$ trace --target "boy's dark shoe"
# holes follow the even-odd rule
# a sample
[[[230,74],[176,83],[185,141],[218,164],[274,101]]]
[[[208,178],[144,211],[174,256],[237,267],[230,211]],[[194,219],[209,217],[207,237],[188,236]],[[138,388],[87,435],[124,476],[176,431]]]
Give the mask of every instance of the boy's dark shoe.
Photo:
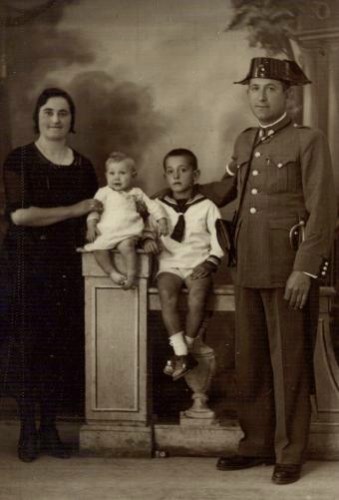
[[[254,457],[238,455],[227,457],[223,457],[223,456],[218,459],[216,467],[220,470],[224,471],[231,470],[238,470],[250,468],[255,466],[264,465],[272,465],[275,463],[275,459],[271,457]]]
[[[275,464],[274,471],[272,477],[272,481],[276,484],[280,485],[289,484],[298,481],[300,478],[302,465],[298,464]]]
[[[166,364],[163,370],[163,372],[165,375],[172,376],[174,371],[175,365],[175,356],[172,356],[171,358],[166,361]]]
[[[173,381],[177,381],[198,365],[198,363],[194,357],[193,358],[192,354],[188,353],[187,355],[181,356],[174,356],[175,362],[174,368],[172,376]]]
[[[56,458],[67,459],[71,456],[69,451],[65,445],[61,440],[58,433],[57,429],[54,427],[50,427],[46,428],[40,428],[40,450],[45,453]]]

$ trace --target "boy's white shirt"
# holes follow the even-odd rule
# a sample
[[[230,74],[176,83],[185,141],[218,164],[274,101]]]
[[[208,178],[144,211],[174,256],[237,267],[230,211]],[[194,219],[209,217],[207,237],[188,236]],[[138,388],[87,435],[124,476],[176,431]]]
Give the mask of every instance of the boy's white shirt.
[[[161,206],[157,200],[151,200],[140,188],[136,187],[131,188],[129,191],[115,191],[107,185],[103,187],[98,189],[94,196],[95,199],[103,203],[105,208],[105,203],[108,197],[116,194],[123,196],[129,196],[134,197],[136,201],[140,202],[145,204],[149,213],[153,216],[156,221],[166,216]],[[87,216],[87,221],[94,220],[100,220],[101,216],[98,212],[92,212]]]
[[[216,230],[216,220],[221,218],[220,212],[215,204],[209,200],[198,194],[189,201],[190,206],[186,210],[184,214],[185,222],[185,231],[183,240],[178,242],[170,237],[177,222],[180,214],[165,202],[167,201],[176,204],[175,200],[169,196],[157,200],[162,207],[166,214],[169,226],[169,236],[159,236],[158,228],[153,218],[149,217],[144,234],[143,239],[150,237],[155,239],[155,237],[160,238],[161,244],[161,251],[158,255],[159,263],[169,267],[184,268],[193,268],[198,265],[207,260],[216,263],[225,255],[218,242]]]

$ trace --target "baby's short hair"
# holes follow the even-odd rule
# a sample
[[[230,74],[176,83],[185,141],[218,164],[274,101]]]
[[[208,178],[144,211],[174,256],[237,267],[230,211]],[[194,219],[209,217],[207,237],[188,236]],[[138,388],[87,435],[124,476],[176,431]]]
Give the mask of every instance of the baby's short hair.
[[[166,167],[166,163],[167,159],[171,157],[182,156],[188,158],[192,167],[193,167],[193,171],[198,169],[198,161],[196,156],[191,150],[183,148],[177,148],[168,152],[165,156],[163,160],[163,164],[164,170]]]
[[[133,158],[122,152],[114,151],[109,154],[109,155],[105,163],[106,169],[108,165],[110,162],[115,163],[125,162],[134,170],[136,170],[136,164]]]

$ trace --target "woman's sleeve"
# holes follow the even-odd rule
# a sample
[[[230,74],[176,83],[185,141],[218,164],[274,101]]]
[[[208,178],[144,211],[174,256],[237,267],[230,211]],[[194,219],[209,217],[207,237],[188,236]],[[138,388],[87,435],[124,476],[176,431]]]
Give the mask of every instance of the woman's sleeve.
[[[9,217],[11,213],[20,208],[28,208],[30,204],[27,174],[25,166],[25,148],[20,148],[11,152],[6,159],[4,163],[3,169],[5,196],[6,201],[5,204],[5,212],[7,217]]]

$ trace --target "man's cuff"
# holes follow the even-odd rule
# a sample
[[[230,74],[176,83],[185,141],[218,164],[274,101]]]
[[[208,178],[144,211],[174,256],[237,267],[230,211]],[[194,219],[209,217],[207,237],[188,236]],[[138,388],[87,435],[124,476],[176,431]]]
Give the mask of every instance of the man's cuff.
[[[317,276],[313,274],[307,272],[303,272],[304,275],[305,273],[305,275],[310,277],[314,279],[317,279]]]

